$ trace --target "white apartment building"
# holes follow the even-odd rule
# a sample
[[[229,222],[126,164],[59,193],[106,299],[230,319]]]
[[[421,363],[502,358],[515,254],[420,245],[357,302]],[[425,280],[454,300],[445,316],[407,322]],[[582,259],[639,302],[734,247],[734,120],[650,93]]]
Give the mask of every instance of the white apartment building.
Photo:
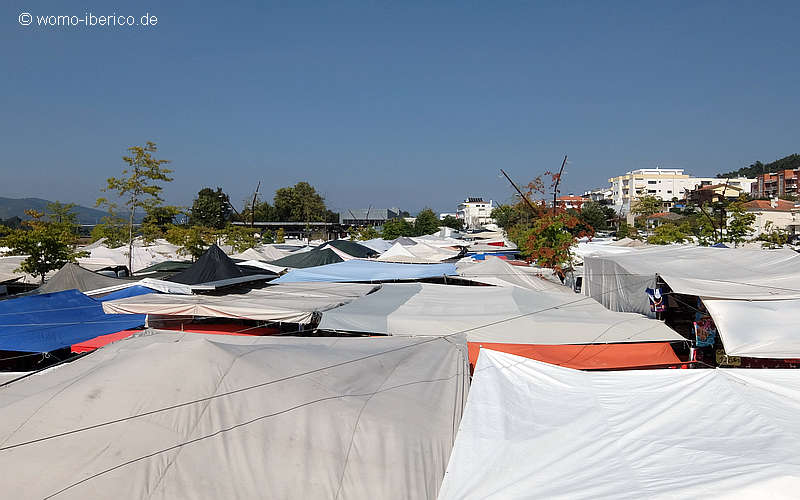
[[[483,198],[476,198],[470,197],[458,205],[457,212],[457,217],[463,220],[466,228],[471,229],[477,228],[486,224],[495,223],[491,217],[491,213],[494,207],[492,200],[484,201]]]
[[[624,175],[609,179],[611,186],[613,204],[624,213],[629,213],[632,202],[643,196],[654,196],[664,201],[666,206],[670,205],[673,198],[683,200],[688,192],[705,185],[724,183],[724,179],[709,177],[692,177],[684,173],[684,169],[655,168],[653,169],[639,169],[628,172]],[[740,188],[745,192],[749,192],[750,184],[756,181],[753,179],[738,178],[727,180],[728,185]]]

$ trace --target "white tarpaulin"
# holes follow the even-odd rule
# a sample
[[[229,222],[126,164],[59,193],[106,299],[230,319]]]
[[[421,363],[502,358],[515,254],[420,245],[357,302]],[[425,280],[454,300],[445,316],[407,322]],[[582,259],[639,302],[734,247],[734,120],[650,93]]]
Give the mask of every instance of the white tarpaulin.
[[[316,283],[293,283],[268,286],[261,289],[254,289],[242,294],[228,294],[223,296],[150,294],[104,302],[103,307],[106,314],[143,314],[220,317],[278,322],[301,323],[309,323],[315,314],[341,305],[375,290],[380,286],[365,284]]]
[[[800,487],[800,418],[800,370],[656,370],[609,372],[584,372],[555,366],[504,353],[482,350],[478,361],[463,418],[440,494],[439,499],[518,498],[615,499],[668,498],[796,498]]]
[[[382,284],[381,289],[339,308],[324,312],[318,328],[330,330],[408,336],[441,336],[465,331],[469,341],[474,342],[552,345],[668,341],[686,340],[661,322],[635,314],[611,312],[592,299],[576,295],[532,291],[516,287],[461,286],[420,283]]]
[[[800,358],[800,336],[794,319],[800,314],[800,254],[790,250],[765,250],[687,247],[670,248],[643,249],[620,255],[587,256],[584,261],[583,290],[612,310],[635,312],[652,315],[644,288],[654,286],[656,273],[669,285],[673,292],[701,297],[715,322],[728,355],[768,358]]]
[[[532,290],[555,292],[572,295],[573,291],[566,287],[545,279],[536,273],[548,272],[552,275],[552,270],[541,269],[511,265],[502,259],[488,256],[485,260],[460,262],[456,265],[459,276],[476,282],[500,286],[515,286]]]
[[[340,498],[344,499],[435,498],[449,457],[465,399],[468,377],[462,345],[441,340],[424,343],[412,339],[225,337],[167,332],[139,336],[111,344],[84,358],[11,384],[0,391],[0,448],[91,426],[95,428],[0,451],[0,489],[15,499],[67,498],[82,499],[120,498],[129,499]]]
[[[456,250],[450,250],[446,248],[440,248],[421,242],[414,245],[405,246],[397,242],[377,258],[378,261],[409,263],[437,263],[458,256],[460,252]]]

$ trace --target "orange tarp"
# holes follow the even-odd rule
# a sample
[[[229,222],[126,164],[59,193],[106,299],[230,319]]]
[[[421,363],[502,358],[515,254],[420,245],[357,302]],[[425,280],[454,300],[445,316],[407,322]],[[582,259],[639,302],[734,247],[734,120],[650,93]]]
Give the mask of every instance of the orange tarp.
[[[470,365],[475,365],[481,347],[524,357],[560,366],[577,369],[616,369],[663,365],[676,365],[682,363],[668,342],[579,345],[542,345],[491,343],[478,343],[468,342],[468,348]]]

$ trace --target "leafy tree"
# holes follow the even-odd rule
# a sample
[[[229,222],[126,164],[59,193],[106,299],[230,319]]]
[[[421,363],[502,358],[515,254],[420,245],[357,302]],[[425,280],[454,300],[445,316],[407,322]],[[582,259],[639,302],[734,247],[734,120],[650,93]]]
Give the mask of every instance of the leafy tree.
[[[495,207],[491,212],[491,216],[501,228],[508,230],[517,224],[523,216],[516,205],[504,205],[506,204]]]
[[[385,221],[382,230],[382,239],[391,240],[401,237],[407,237],[414,236],[415,233],[414,226],[408,222],[403,218],[396,218]]]
[[[324,199],[321,195],[317,193],[316,189],[307,182],[298,182],[295,186],[281,188],[276,191],[274,198],[274,207],[277,217],[280,221],[297,222],[325,222],[328,216],[328,212],[325,206]]]
[[[460,231],[464,229],[464,221],[456,217],[450,215],[446,215],[440,222],[441,226],[448,227]]]
[[[117,248],[124,245],[127,241],[128,234],[126,222],[125,220],[115,215],[113,211],[110,214],[101,218],[101,222],[93,227],[91,234],[92,243],[105,237],[105,245],[111,248]]]
[[[269,202],[263,201],[257,196],[255,204],[252,203],[253,198],[246,199],[239,218],[240,221],[248,224],[252,222],[267,222],[278,221],[277,212],[273,206]]]
[[[771,221],[768,221],[765,226],[765,230],[755,239],[762,242],[762,248],[769,249],[775,249],[783,247],[783,245],[787,244],[789,239],[788,232],[784,229],[775,227]]]
[[[275,242],[279,244],[284,243],[285,243],[285,232],[284,228],[279,228],[276,232],[275,238]]]
[[[242,252],[257,245],[258,241],[256,238],[257,229],[253,228],[229,224],[225,229],[222,235],[224,242],[232,247],[235,252]]]
[[[689,238],[675,223],[664,223],[655,228],[652,235],[647,238],[647,242],[651,244],[664,245],[675,243],[683,243]]]
[[[421,236],[435,233],[439,231],[440,224],[437,215],[429,208],[424,208],[417,216],[414,225],[414,230],[415,236]]]
[[[73,203],[63,204],[57,201],[47,204],[45,209],[49,223],[65,232],[77,238],[78,232],[78,216],[73,210],[76,205]]]
[[[157,145],[149,140],[145,146],[135,146],[128,148],[130,154],[122,157],[123,161],[128,165],[122,172],[121,177],[111,177],[107,179],[106,187],[100,190],[104,192],[113,191],[117,196],[122,199],[129,212],[128,225],[129,269],[132,269],[133,243],[133,226],[136,210],[156,205],[162,201],[160,194],[163,189],[160,183],[174,180],[169,175],[172,171],[162,165],[168,164],[170,160],[160,160],[153,157],[153,153],[157,153]],[[111,213],[116,208],[116,204],[103,197],[97,199],[96,206],[105,206]]]
[[[607,230],[609,227],[609,220],[613,219],[616,215],[613,209],[595,202],[588,202],[583,204],[579,212],[579,217],[583,223],[597,231],[602,230]]]
[[[174,224],[176,219],[181,213],[181,208],[174,206],[169,206],[155,205],[146,207],[147,214],[144,218],[140,229],[142,236],[146,243],[150,243],[156,239],[164,237],[168,229]]]
[[[217,235],[214,229],[201,226],[192,226],[188,227],[173,225],[166,232],[165,238],[171,243],[179,247],[179,253],[185,255],[190,255],[193,260],[199,258],[207,249],[212,244],[216,242]]]
[[[194,200],[189,215],[189,224],[192,226],[202,226],[217,229],[223,229],[232,219],[232,211],[228,195],[218,186],[216,190],[206,187],[199,191],[197,196]]]
[[[532,228],[524,232],[525,241],[521,248],[529,261],[535,262],[538,266],[552,268],[563,278],[563,268],[571,262],[570,248],[577,243],[577,238],[588,235],[583,233],[573,234],[570,231],[578,226],[580,222],[574,215],[564,212],[554,215],[544,215],[535,222]]]
[[[729,172],[716,175],[718,178],[739,177],[746,177],[753,178],[763,173],[773,173],[782,170],[800,168],[800,154],[793,154],[767,164],[758,161],[748,166]]]
[[[639,234],[635,227],[628,224],[624,221],[621,221],[618,229],[616,233],[616,237],[618,240],[624,238],[639,239]]]
[[[76,258],[84,253],[72,251],[75,243],[75,235],[69,231],[65,231],[63,223],[43,221],[44,214],[33,210],[26,210],[26,214],[32,219],[24,222],[25,227],[14,230],[3,239],[3,244],[10,248],[12,254],[29,256],[19,265],[19,270],[40,278],[43,284],[46,273],[59,269],[69,262],[75,262]]]
[[[740,243],[744,242],[749,235],[753,232],[753,228],[756,218],[755,214],[747,212],[741,202],[733,202],[728,207],[727,236],[729,241],[736,246]]]
[[[371,226],[362,226],[360,227],[351,227],[348,232],[351,238],[355,240],[364,241],[372,239],[381,237],[381,233],[375,228]]]
[[[662,209],[662,201],[654,196],[644,196],[637,199],[631,206],[631,212],[646,218],[656,213],[659,213]]]

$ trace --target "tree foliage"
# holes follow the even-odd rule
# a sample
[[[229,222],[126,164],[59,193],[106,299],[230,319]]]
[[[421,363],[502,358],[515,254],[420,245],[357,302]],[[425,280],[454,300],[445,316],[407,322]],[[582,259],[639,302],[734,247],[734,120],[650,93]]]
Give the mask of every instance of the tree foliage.
[[[464,229],[464,221],[458,218],[451,215],[447,215],[440,221],[440,225],[444,227],[448,227],[460,231]]]
[[[349,228],[348,233],[352,240],[364,241],[372,239],[381,237],[381,233],[373,226],[361,226],[359,227],[353,227]]]
[[[430,208],[425,208],[418,214],[414,223],[414,230],[415,236],[420,236],[432,234],[439,231],[440,223],[437,216]]]
[[[753,226],[756,220],[755,214],[746,211],[741,202],[735,202],[728,205],[727,239],[736,246],[745,241],[753,231]]]
[[[676,243],[684,243],[690,237],[677,225],[671,222],[662,224],[655,228],[652,235],[647,238],[647,243],[660,245],[664,245]]]
[[[662,209],[662,201],[658,198],[654,196],[642,196],[633,203],[631,207],[631,212],[639,216],[648,217],[656,213],[659,213]]]
[[[62,213],[45,221],[44,213],[31,210],[25,212],[31,219],[23,222],[24,227],[14,230],[3,238],[3,245],[8,246],[12,254],[28,256],[21,263],[18,270],[40,278],[43,283],[46,273],[59,269],[69,262],[73,262],[83,253],[74,251],[77,231],[69,221],[74,219],[68,215],[69,207]],[[56,210],[66,207],[61,204]]]
[[[745,177],[754,178],[763,173],[772,173],[788,169],[796,169],[800,168],[800,154],[793,154],[774,161],[770,163],[764,164],[758,161],[748,166],[730,172],[718,174],[717,178],[740,177]]]
[[[210,245],[216,242],[217,236],[214,229],[202,226],[181,226],[173,225],[167,229],[165,237],[168,242],[180,247],[179,253],[183,255],[190,255],[193,261],[200,257]]]
[[[394,218],[386,221],[382,228],[382,238],[386,240],[392,240],[401,237],[409,237],[415,235],[415,229],[413,225],[408,222],[403,218]]]
[[[129,269],[132,263],[133,225],[137,209],[145,209],[154,207],[162,202],[161,193],[163,189],[160,183],[169,182],[174,179],[168,175],[173,171],[163,166],[171,161],[154,158],[153,153],[157,153],[157,145],[149,140],[144,146],[133,146],[128,148],[129,154],[122,157],[127,166],[119,177],[109,177],[106,181],[106,186],[100,190],[106,192],[112,192],[121,199],[128,212],[128,227]],[[110,213],[114,212],[117,207],[116,203],[102,196],[96,201],[96,206],[105,206]]]
[[[542,216],[534,223],[533,227],[523,232],[523,244],[521,248],[529,261],[535,262],[538,266],[551,268],[563,276],[563,268],[570,263],[570,248],[576,243],[576,239],[587,235],[578,230],[576,235],[571,232],[579,226],[581,220],[569,213],[563,212],[554,215],[548,214]]]
[[[764,231],[755,239],[761,242],[762,248],[769,249],[777,249],[788,243],[789,238],[788,231],[774,226],[771,221],[767,221]]]
[[[276,191],[274,198],[274,207],[276,216],[280,221],[295,222],[323,222],[327,220],[328,214],[323,197],[317,193],[316,189],[307,182],[299,182],[293,186],[281,188]]]
[[[194,200],[189,215],[189,224],[192,226],[202,226],[217,229],[223,229],[232,219],[232,213],[233,213],[228,195],[218,186],[216,190],[206,187],[198,192],[197,196]]]

